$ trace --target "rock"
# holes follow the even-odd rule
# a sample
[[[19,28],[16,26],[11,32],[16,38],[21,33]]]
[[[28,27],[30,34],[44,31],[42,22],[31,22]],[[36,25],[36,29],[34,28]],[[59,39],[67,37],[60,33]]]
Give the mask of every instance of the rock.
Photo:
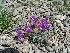
[[[58,23],[61,23],[61,21],[59,20],[54,20]]]
[[[39,47],[40,50],[45,52],[46,51],[45,47]]]
[[[22,7],[17,7],[19,8],[15,9],[19,11],[22,12],[22,8],[24,7],[20,6]]]
[[[5,47],[9,47],[11,46],[7,44],[3,44],[1,46]]]
[[[67,49],[64,49],[63,47],[63,53],[67,53]]]
[[[61,17],[60,20],[66,19],[66,15],[65,15]]]
[[[2,50],[6,48],[0,45],[0,50]]]
[[[48,52],[50,51],[54,51],[53,50],[51,47],[47,46],[46,47]]]
[[[30,47],[30,52],[32,49],[32,47]]]
[[[17,23],[21,26],[22,26],[22,22],[20,21]]]
[[[55,15],[57,16],[54,15],[57,20],[59,20],[61,17],[61,15]]]
[[[29,53],[34,53],[34,50],[30,50]]]
[[[16,18],[12,18],[13,21],[16,21]]]
[[[24,19],[21,17],[18,19],[21,21]]]
[[[50,15],[50,12],[44,12],[46,13],[43,15],[48,16]]]
[[[52,45],[53,43],[49,38],[47,41],[48,45]]]
[[[13,16],[20,14],[18,13],[20,12],[16,10],[13,12]]]
[[[11,31],[12,35],[17,35],[17,33],[16,32],[12,32]]]
[[[70,48],[68,48],[68,52],[70,53]]]
[[[3,53],[19,53],[19,51],[13,48],[7,48],[1,51],[0,52]]]
[[[26,45],[24,48],[24,52],[28,52],[28,47]]]
[[[24,52],[22,48],[24,47],[19,47],[19,51],[23,51]]]
[[[41,53],[41,51],[40,50],[36,50],[35,53]]]
[[[32,47],[34,51],[38,50],[38,48],[33,44],[32,43]]]

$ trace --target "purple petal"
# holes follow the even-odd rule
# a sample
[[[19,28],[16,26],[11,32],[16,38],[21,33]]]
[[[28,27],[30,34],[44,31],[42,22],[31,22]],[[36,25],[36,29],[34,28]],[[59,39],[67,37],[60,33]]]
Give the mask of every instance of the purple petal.
[[[17,33],[19,35],[23,35],[22,31],[20,30],[18,30]]]
[[[52,26],[48,25],[47,26],[46,28],[50,28]]]
[[[46,20],[48,20],[48,16],[46,16]]]
[[[27,27],[27,31],[28,33],[32,32],[32,29],[28,28]]]
[[[23,41],[24,37],[25,36],[19,36],[18,39],[18,41]]]
[[[16,29],[18,30],[22,29],[20,28]]]
[[[26,26],[25,25],[24,30],[29,33],[33,31],[32,30],[30,26]]]

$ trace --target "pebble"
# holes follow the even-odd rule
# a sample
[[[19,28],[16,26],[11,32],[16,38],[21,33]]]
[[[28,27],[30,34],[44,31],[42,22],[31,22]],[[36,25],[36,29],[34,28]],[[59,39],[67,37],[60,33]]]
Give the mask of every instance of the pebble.
[[[65,15],[61,17],[60,20],[66,19],[66,15]]]
[[[0,45],[0,49],[2,49],[3,51],[4,47]]]
[[[34,50],[30,51],[28,52],[30,53],[34,53]]]
[[[49,51],[53,51],[53,49],[51,47],[47,46],[47,50]]]
[[[41,53],[41,51],[40,50],[36,50],[36,52],[34,53]]]
[[[67,49],[64,49],[63,47],[63,53],[67,53]]]

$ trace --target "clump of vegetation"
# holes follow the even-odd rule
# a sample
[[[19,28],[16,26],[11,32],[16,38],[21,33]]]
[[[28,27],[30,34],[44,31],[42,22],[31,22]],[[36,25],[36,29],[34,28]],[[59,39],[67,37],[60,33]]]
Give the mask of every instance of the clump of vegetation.
[[[58,10],[61,12],[65,10],[66,10],[70,11],[70,2],[66,0],[64,0],[64,3],[62,5],[61,1],[54,1],[53,4],[55,6],[58,8],[62,8]],[[60,6],[62,7],[59,7]]]
[[[26,37],[29,37],[29,41],[35,44],[36,42],[36,44],[40,44],[40,46],[46,46],[45,42],[46,44],[45,40],[46,40],[48,36],[49,35],[44,33],[47,33],[46,30],[51,27],[48,22],[48,17],[46,15],[46,17],[42,19],[34,16],[33,16],[29,19],[28,20],[29,24],[23,27],[23,29],[22,31],[19,27],[17,31],[18,39],[20,41],[24,41],[22,40]],[[23,33],[24,30],[25,33]]]
[[[70,1],[68,4],[68,1],[64,0],[64,4],[63,5],[65,8],[66,9],[69,11],[70,11]]]
[[[53,4],[56,5],[61,5],[61,2],[59,1],[54,1]]]
[[[11,23],[12,17],[11,16],[7,14],[6,9],[5,7],[4,9],[1,5],[0,8],[0,33],[1,33],[5,30],[12,26]]]

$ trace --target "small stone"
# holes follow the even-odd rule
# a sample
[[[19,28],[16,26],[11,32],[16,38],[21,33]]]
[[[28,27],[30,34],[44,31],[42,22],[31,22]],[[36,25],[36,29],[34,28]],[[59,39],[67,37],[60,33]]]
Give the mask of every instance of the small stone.
[[[64,49],[63,47],[63,53],[67,53],[67,49]]]
[[[2,36],[1,39],[5,40],[6,38],[6,36]]]
[[[51,47],[47,46],[47,50],[49,51],[53,51],[53,49]]]
[[[21,17],[18,19],[21,21],[24,19]]]
[[[30,50],[29,53],[34,53],[34,50]]]
[[[19,51],[23,51],[22,50],[23,47],[20,47],[19,50]]]
[[[54,43],[49,39],[48,38],[47,43],[50,45]]]
[[[12,18],[13,21],[17,20],[15,19],[17,18]]]
[[[15,9],[19,11],[22,12],[22,7],[18,7],[19,8]]]
[[[34,51],[38,50],[38,48],[33,44],[32,43],[32,47]]]
[[[41,53],[41,51],[39,50],[34,51],[37,53]]]
[[[21,27],[22,23],[20,20],[18,23]]]
[[[47,12],[43,15],[48,16],[50,15],[50,12]]]
[[[28,51],[27,47],[24,47],[24,52],[27,53]]]
[[[54,20],[58,23],[61,23],[61,21],[59,20]]]
[[[39,47],[40,50],[45,52],[46,51],[45,47]]]
[[[57,20],[58,18],[58,21],[61,17],[61,15],[56,15],[57,16],[55,16]]]
[[[2,49],[3,51],[4,47],[0,45],[0,49]]]
[[[31,9],[27,8],[28,11],[31,11],[29,10]]]
[[[32,50],[32,47],[30,47],[30,50]]]
[[[18,15],[19,12],[16,10],[13,12],[13,16]]]
[[[68,52],[70,53],[70,48],[68,48]]]
[[[66,19],[66,15],[65,15],[61,17],[60,20]]]

